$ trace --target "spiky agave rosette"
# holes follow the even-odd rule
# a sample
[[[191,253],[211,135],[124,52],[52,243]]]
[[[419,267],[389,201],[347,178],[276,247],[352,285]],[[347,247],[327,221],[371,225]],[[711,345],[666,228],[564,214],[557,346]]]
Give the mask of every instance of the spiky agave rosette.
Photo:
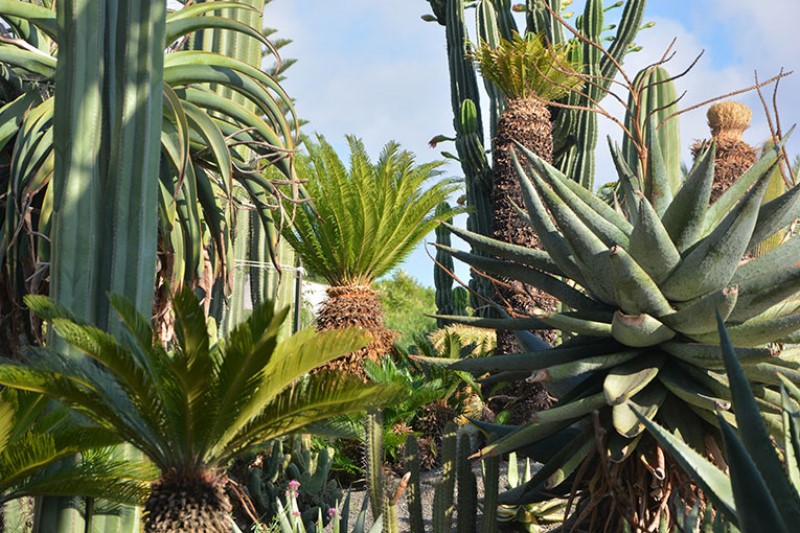
[[[525,170],[517,163],[529,223],[534,227],[546,251],[530,250],[452,227],[453,231],[476,249],[498,257],[493,259],[448,248],[450,254],[489,274],[501,273],[541,288],[561,300],[565,310],[524,319],[504,319],[504,327],[518,330],[530,352],[456,362],[452,368],[480,374],[492,372],[491,381],[522,379],[541,381],[561,394],[553,408],[538,414],[536,423],[516,427],[484,426],[499,438],[481,450],[484,457],[516,450],[528,451],[547,464],[528,484],[500,498],[507,502],[528,503],[541,497],[541,493],[592,486],[595,494],[583,493],[589,508],[604,498],[625,499],[621,492],[633,490],[629,502],[650,491],[650,501],[624,518],[642,524],[658,518],[667,506],[661,503],[681,480],[668,479],[669,462],[645,432],[633,409],[677,432],[696,449],[722,458],[716,410],[736,424],[729,410],[731,397],[716,330],[715,310],[720,310],[769,427],[775,434],[781,431],[778,370],[794,381],[800,381],[799,350],[782,345],[800,338],[800,262],[800,237],[793,237],[765,255],[749,260],[741,259],[762,241],[800,216],[799,186],[761,206],[761,199],[778,156],[778,148],[771,149],[712,205],[708,206],[714,172],[714,146],[701,154],[682,186],[673,192],[666,179],[658,146],[652,144],[643,187],[616,150],[612,150],[628,195],[624,216],[533,154],[522,149],[530,164]],[[567,341],[552,349],[539,345],[525,330],[554,327],[567,332]],[[452,321],[496,328],[497,320],[452,317]],[[619,527],[599,524],[596,530]],[[584,481],[573,486],[576,476]],[[605,475],[605,485],[596,481]]]

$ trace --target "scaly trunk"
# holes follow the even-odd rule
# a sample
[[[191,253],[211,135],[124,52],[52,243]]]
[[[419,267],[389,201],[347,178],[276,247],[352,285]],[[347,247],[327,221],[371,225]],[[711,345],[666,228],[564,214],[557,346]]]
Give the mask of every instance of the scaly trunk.
[[[367,286],[353,285],[349,286],[332,286],[327,291],[328,297],[323,304],[317,320],[317,330],[323,331],[353,327],[361,327],[373,334],[373,341],[365,347],[333,361],[322,367],[321,370],[338,371],[342,370],[366,380],[364,361],[368,359],[374,361],[392,352],[395,334],[384,326],[382,308],[376,291]]]
[[[525,207],[518,178],[510,152],[515,148],[514,141],[518,142],[548,162],[552,161],[553,143],[549,109],[542,103],[528,98],[509,100],[498,124],[493,153],[494,157],[493,173],[494,183],[492,193],[493,217],[493,238],[530,248],[540,248],[540,243],[533,229],[519,217],[513,206]],[[553,297],[534,288],[514,280],[502,278],[496,286],[496,294],[501,305],[509,305],[513,311],[522,315],[531,315],[534,310],[555,311],[558,303]],[[497,331],[497,354],[515,353],[520,351],[515,335],[509,331]],[[536,332],[539,336],[552,344],[556,334],[550,330]],[[524,166],[526,158],[517,150],[517,157]]]
[[[206,471],[190,476],[166,475],[153,484],[151,494],[144,506],[144,533],[171,533],[180,532],[229,533],[232,529],[230,514],[232,507],[230,500],[225,491],[226,477],[214,471]]]

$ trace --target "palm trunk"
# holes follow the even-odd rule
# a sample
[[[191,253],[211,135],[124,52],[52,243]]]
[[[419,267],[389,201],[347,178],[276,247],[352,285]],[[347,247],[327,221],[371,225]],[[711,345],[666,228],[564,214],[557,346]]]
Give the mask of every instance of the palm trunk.
[[[513,205],[524,207],[521,190],[511,153],[515,146],[514,141],[518,142],[548,162],[552,161],[553,148],[552,129],[549,110],[543,103],[530,99],[509,99],[498,123],[493,152],[494,156],[493,175],[494,181],[492,193],[493,217],[492,235],[496,239],[530,248],[538,248],[540,244],[535,232],[517,213]],[[514,280],[502,278],[496,286],[496,295],[501,305],[510,306],[514,312],[529,316],[534,310],[555,311],[558,302],[548,294]],[[496,353],[502,354],[515,353],[520,351],[515,335],[510,331],[498,330]],[[555,339],[555,332],[547,330],[536,333],[551,344]],[[516,154],[521,163],[525,164],[525,157],[516,149]]]
[[[320,370],[343,371],[360,377],[365,380],[364,361],[368,359],[375,361],[387,354],[391,353],[395,334],[384,326],[382,308],[376,291],[368,286],[351,285],[349,286],[334,286],[327,290],[328,297],[323,304],[317,320],[317,330],[323,331],[353,327],[360,327],[370,332],[373,336],[373,341],[365,347],[333,361],[320,368]]]

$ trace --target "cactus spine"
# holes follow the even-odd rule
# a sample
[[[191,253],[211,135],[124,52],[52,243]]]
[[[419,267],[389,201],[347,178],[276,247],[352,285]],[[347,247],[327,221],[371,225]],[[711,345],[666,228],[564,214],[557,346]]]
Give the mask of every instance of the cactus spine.
[[[762,205],[779,197],[786,191],[786,185],[780,167],[775,167],[772,172],[769,183],[762,199]],[[782,230],[769,237],[757,245],[753,252],[754,257],[758,257],[778,247],[783,241],[787,233]],[[761,153],[766,153],[775,148],[775,141],[769,140],[764,143]]]

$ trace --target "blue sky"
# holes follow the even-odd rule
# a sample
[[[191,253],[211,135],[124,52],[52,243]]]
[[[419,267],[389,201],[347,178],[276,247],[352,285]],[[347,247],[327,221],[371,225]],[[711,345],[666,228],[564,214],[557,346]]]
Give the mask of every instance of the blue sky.
[[[423,22],[419,16],[431,12],[426,0],[273,0],[266,9],[266,24],[279,30],[275,36],[294,40],[281,54],[299,60],[289,71],[284,87],[295,99],[299,115],[310,122],[304,131],[321,133],[346,157],[345,133],[362,137],[369,152],[376,157],[386,141],[395,140],[416,154],[418,161],[441,159],[440,150],[454,150],[452,146],[441,145],[434,151],[426,143],[435,135],[452,133],[444,28],[434,23]],[[637,43],[644,49],[627,57],[625,67],[631,74],[658,59],[670,41],[677,37],[675,58],[667,67],[673,73],[683,70],[702,49],[706,51],[697,66],[677,83],[679,91],[688,91],[681,104],[686,106],[751,85],[755,69],[763,80],[777,73],[781,67],[798,72],[781,82],[779,98],[783,130],[800,119],[800,62],[796,24],[800,17],[800,4],[795,0],[774,0],[762,3],[749,0],[649,0],[645,20],[656,22],[655,26],[640,33]],[[688,146],[696,139],[708,137],[704,108],[681,116],[681,131],[685,161],[689,161]],[[756,93],[735,97],[754,108],[753,124],[744,139],[757,146],[769,133]],[[401,267],[424,284],[432,285],[432,262],[420,246]],[[611,181],[613,171],[604,148],[599,150],[596,183]],[[621,134],[609,121],[601,121],[600,139],[609,135],[620,140]],[[448,165],[447,174],[459,176],[458,165]],[[585,2],[576,0],[570,9],[579,13]],[[792,140],[790,154],[798,153],[799,140]],[[609,105],[610,111],[621,117],[622,109]]]

